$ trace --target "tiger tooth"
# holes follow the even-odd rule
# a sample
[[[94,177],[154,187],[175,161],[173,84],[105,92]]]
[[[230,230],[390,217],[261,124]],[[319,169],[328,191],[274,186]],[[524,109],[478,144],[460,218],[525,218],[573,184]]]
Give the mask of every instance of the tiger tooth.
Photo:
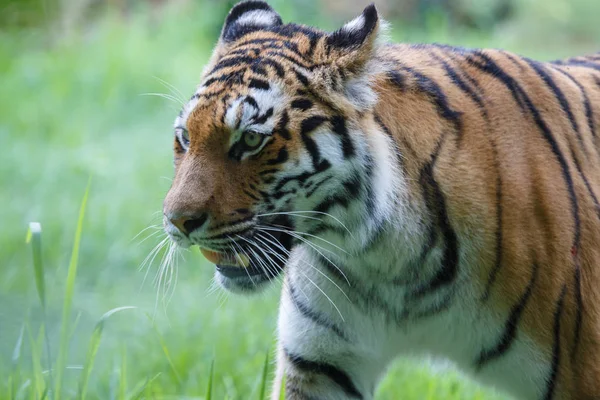
[[[244,254],[239,254],[235,257],[239,266],[243,268],[248,268],[250,264],[250,259]]]

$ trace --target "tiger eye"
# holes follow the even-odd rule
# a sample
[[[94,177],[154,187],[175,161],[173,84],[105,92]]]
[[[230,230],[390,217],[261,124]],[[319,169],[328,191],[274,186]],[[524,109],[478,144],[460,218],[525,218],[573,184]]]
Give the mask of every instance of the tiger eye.
[[[185,129],[181,131],[181,136],[182,140],[185,145],[188,145],[190,140],[189,139],[189,132]]]
[[[261,144],[262,140],[262,135],[256,132],[250,131],[246,131],[243,135],[243,141],[245,146],[250,149],[253,149],[257,147]]]

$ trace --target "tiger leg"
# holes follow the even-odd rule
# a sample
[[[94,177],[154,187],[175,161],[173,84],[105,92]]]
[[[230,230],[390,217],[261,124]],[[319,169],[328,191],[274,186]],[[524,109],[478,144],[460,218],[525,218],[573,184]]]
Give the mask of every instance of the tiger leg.
[[[372,399],[372,391],[365,392],[364,388],[359,388],[357,382],[353,380],[347,370],[347,366],[338,366],[331,363],[306,359],[298,355],[291,355],[281,348],[278,352],[277,370],[272,395],[272,400],[279,400],[283,383],[286,400],[311,400],[322,399],[326,400],[359,399]]]
[[[327,312],[327,307],[319,307],[320,302],[315,300],[312,304],[307,298],[294,299],[293,284],[288,280],[283,291],[279,319],[279,341],[276,378],[273,387],[272,400],[279,399],[283,380],[286,400],[313,400],[372,399],[377,381],[383,373],[387,363],[382,357],[377,357],[372,353],[364,354],[359,350],[367,347],[349,331],[342,331],[342,327],[335,327]]]

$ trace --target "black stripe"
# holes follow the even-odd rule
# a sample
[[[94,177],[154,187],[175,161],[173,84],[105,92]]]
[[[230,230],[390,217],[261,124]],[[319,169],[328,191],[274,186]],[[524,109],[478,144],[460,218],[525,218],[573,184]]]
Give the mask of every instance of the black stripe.
[[[249,197],[256,201],[260,201],[260,198],[256,197],[255,195],[248,191],[244,189],[243,192]]]
[[[600,71],[600,65],[593,63],[589,61],[581,60],[567,60],[566,65],[568,65],[580,67],[593,69],[599,71]]]
[[[313,161],[313,165],[316,169],[319,164],[320,160],[320,152],[318,147],[316,143],[308,134],[320,127],[324,123],[328,120],[327,117],[316,115],[318,116],[313,116],[306,119],[301,122],[300,133],[303,142]]]
[[[308,87],[309,85],[309,81],[307,76],[295,68],[293,68],[293,72],[294,72],[297,78],[302,84],[304,87]]]
[[[315,211],[324,213],[328,213],[331,208],[337,205],[344,207],[348,207],[350,200],[345,193],[343,194],[339,194],[331,195],[326,198],[314,208]]]
[[[272,107],[268,109],[263,115],[254,117],[253,120],[255,124],[263,124],[272,116],[274,112],[274,108]]]
[[[556,309],[554,313],[553,336],[552,363],[550,373],[547,380],[547,384],[545,394],[543,398],[545,400],[553,400],[555,389],[557,381],[558,371],[561,359],[560,354],[561,351],[560,334],[561,317],[563,312],[564,300],[566,292],[566,285],[563,285],[557,303]]]
[[[600,204],[597,197],[594,192],[588,180],[581,167],[579,162],[575,156],[572,147],[571,152],[574,163],[577,170],[585,185],[588,192],[594,203],[594,204],[598,218],[600,219]],[[575,244],[577,250],[579,243]]]
[[[315,32],[309,31],[311,33],[306,33],[309,38],[309,47],[304,55],[306,58],[310,58],[313,54],[317,43],[320,38],[320,35],[316,34]]]
[[[268,78],[268,74],[266,70],[260,65],[255,62],[250,66],[251,71],[256,74]]]
[[[278,58],[282,58],[299,67],[307,69],[312,69],[317,65],[310,63],[303,61],[301,54],[298,58],[299,53],[291,53],[295,55],[287,54],[284,49],[276,49],[272,50],[269,48],[266,55]]]
[[[215,82],[225,82],[240,76],[245,72],[245,68],[243,68],[238,70],[234,71],[214,77],[208,79],[202,83],[202,86],[207,87],[208,87]],[[212,95],[212,93],[210,94],[202,94],[202,97],[208,96]],[[216,93],[220,93],[223,91],[220,91]]]
[[[248,84],[249,89],[250,88],[255,88],[261,90],[269,90],[270,86],[268,82],[264,80],[255,78],[252,78]]]
[[[310,198],[322,185],[334,177],[330,176],[328,176],[320,181],[313,184],[312,188],[310,188],[306,194],[306,198]]]
[[[494,145],[494,155],[496,166],[496,230],[495,234],[496,238],[495,251],[495,263],[493,268],[488,277],[482,298],[482,301],[487,301],[491,293],[491,288],[497,279],[497,275],[502,265],[503,260],[503,228],[502,185],[502,180],[497,158],[498,158],[497,151]]]
[[[294,99],[291,104],[291,107],[295,109],[299,109],[300,110],[305,111],[309,109],[313,106],[313,102],[309,99],[304,98],[300,98],[298,99]]]
[[[281,64],[274,60],[269,58],[261,58],[260,61],[261,64],[270,66],[274,68],[278,77],[282,79],[285,75],[285,71]]]
[[[287,161],[289,157],[289,155],[286,147],[285,146],[280,149],[276,158],[267,161],[267,165],[275,165],[283,163]]]
[[[291,279],[287,279],[288,287],[290,298],[292,302],[298,310],[305,318],[309,319],[315,323],[315,324],[330,330],[343,340],[348,342],[348,337],[344,331],[326,317],[309,308],[308,305],[301,301],[296,290],[290,280]]]
[[[294,181],[298,181],[299,184],[301,184],[309,178],[315,174],[312,172],[303,172],[303,173],[291,176],[288,176],[281,179],[276,186],[275,189],[277,191],[281,190],[287,183]]]
[[[451,294],[446,295],[442,300],[424,310],[418,311],[406,311],[406,317],[413,321],[428,318],[438,314],[448,309],[452,303],[451,301],[453,297],[454,293],[449,293]]]
[[[229,67],[252,64],[251,63],[256,59],[249,56],[232,56],[234,57],[229,57],[221,59],[218,62],[213,68],[207,75],[211,75],[220,70]]]
[[[398,71],[392,70],[387,73],[387,75],[390,81],[402,91],[406,91],[406,77]]]
[[[360,193],[361,187],[361,183],[360,179],[357,175],[353,175],[353,176],[342,183],[342,184],[348,195],[352,196],[350,197],[356,198]]]
[[[355,148],[347,129],[346,124],[344,117],[340,116],[336,116],[331,119],[332,127],[332,131],[341,138],[343,155],[347,159],[355,155]]]
[[[296,354],[291,353],[290,351],[284,348],[284,353],[292,365],[299,370],[305,373],[322,375],[326,376],[338,385],[344,391],[346,395],[355,398],[362,399],[363,397],[347,373],[332,364],[308,360]]]
[[[569,103],[563,92],[557,85],[548,72],[547,72],[542,64],[526,58],[525,60],[551,90],[559,103],[561,108],[568,118],[572,127],[575,132],[582,147],[584,147],[583,139],[582,139],[577,122],[573,114]]]
[[[444,135],[440,140],[431,158],[431,161],[425,165],[421,171],[419,182],[422,188],[426,204],[431,213],[436,219],[435,225],[438,226],[444,239],[444,250],[442,258],[441,267],[429,282],[421,286],[412,292],[412,297],[421,297],[453,282],[458,273],[459,254],[458,247],[458,239],[450,223],[447,211],[445,197],[435,179],[434,174],[435,164],[445,138]]]
[[[517,334],[517,330],[520,319],[530,297],[538,275],[538,265],[534,263],[532,275],[524,292],[516,304],[512,308],[508,318],[505,324],[504,331],[501,337],[494,347],[492,348],[482,350],[476,362],[476,369],[479,370],[489,362],[494,360],[504,355],[511,347]]]
[[[578,352],[581,334],[582,318],[583,305],[581,289],[581,275],[579,263],[578,258],[576,258],[576,266],[574,279],[575,283],[576,317],[574,331],[574,337],[573,346],[571,350],[571,360],[574,360]]]
[[[259,107],[256,101],[252,96],[249,95],[245,97],[244,102],[250,105],[258,110],[259,108]]]
[[[289,116],[286,110],[285,109],[282,113],[281,117],[276,126],[274,129],[274,133],[277,133],[286,140],[290,140],[291,139],[291,135],[287,127],[287,126],[289,122]]]
[[[485,107],[482,99],[460,76],[447,62],[440,57],[435,54],[432,54],[433,57],[441,63],[447,76],[455,86],[456,86],[476,103],[483,116],[487,119],[488,117],[487,109]]]
[[[271,168],[259,172],[259,174],[261,177],[267,175],[276,173],[280,172],[280,170],[275,168]]]
[[[462,127],[461,117],[462,113],[454,110],[450,107],[446,95],[440,86],[435,81],[423,74],[410,67],[404,66],[399,67],[413,75],[420,90],[427,94],[430,99],[432,100],[436,107],[439,115],[446,120],[453,124],[455,130],[459,135],[459,141]]]
[[[571,74],[564,70],[559,68],[554,69],[561,73],[570,79],[579,89],[582,95],[583,99],[588,126],[593,137],[596,137],[594,118],[592,109],[590,101],[588,96],[584,88],[578,80],[574,78]]]

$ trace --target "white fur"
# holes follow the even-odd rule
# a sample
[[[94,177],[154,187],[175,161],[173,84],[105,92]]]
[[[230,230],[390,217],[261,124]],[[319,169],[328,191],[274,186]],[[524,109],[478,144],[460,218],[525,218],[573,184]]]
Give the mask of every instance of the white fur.
[[[342,28],[342,30],[347,32],[350,33],[357,31],[359,31],[363,29],[365,24],[365,18],[361,13],[361,15],[357,17],[345,24]]]
[[[244,25],[270,26],[276,23],[278,17],[274,12],[265,10],[253,10],[245,13],[241,16],[234,22],[235,24]]]

